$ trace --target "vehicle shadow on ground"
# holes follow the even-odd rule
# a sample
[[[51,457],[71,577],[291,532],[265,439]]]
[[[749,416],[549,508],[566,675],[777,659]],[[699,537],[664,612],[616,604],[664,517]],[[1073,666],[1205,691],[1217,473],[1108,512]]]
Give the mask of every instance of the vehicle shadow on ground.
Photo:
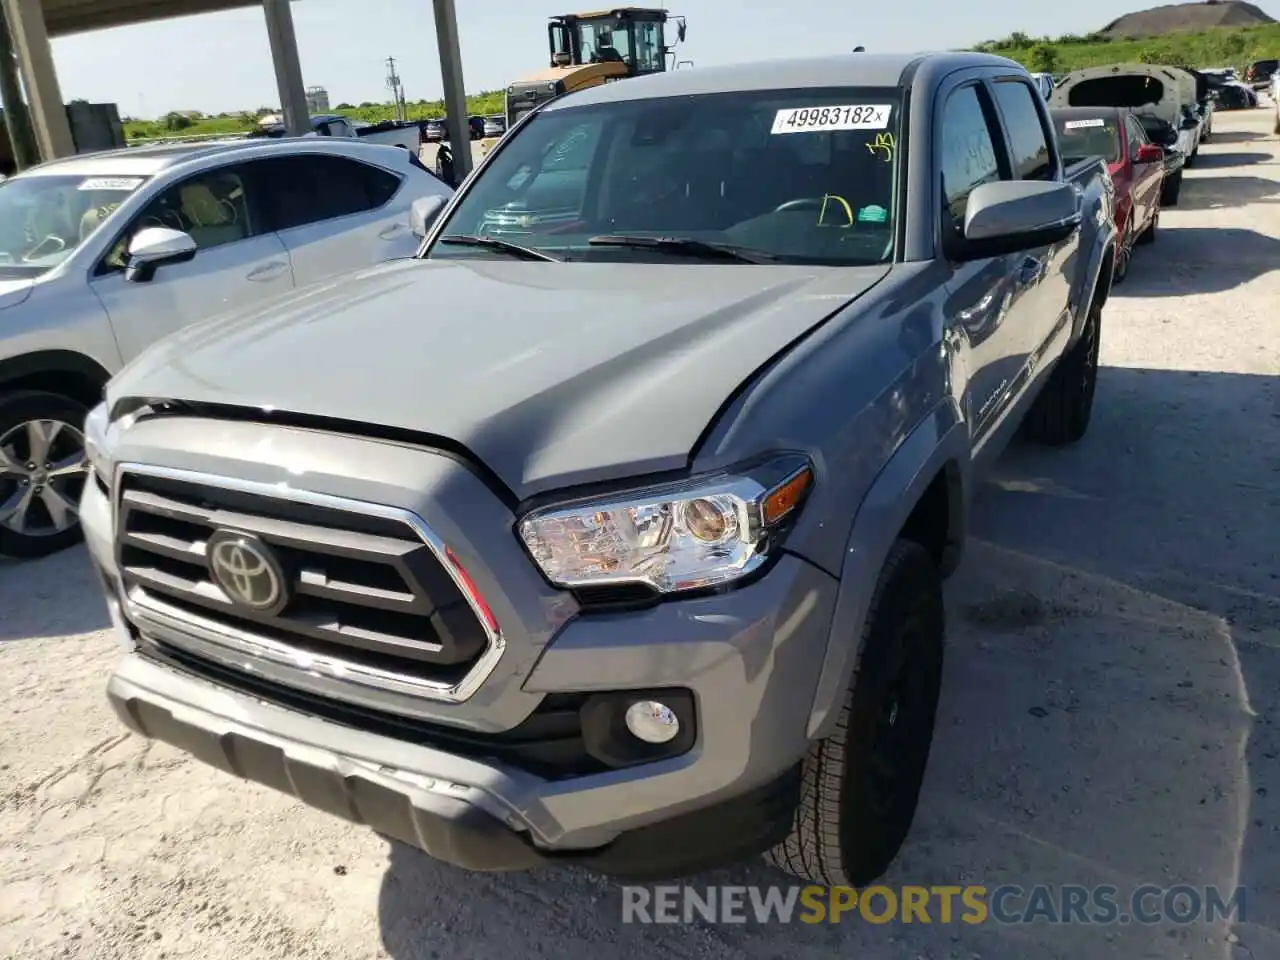
[[[92,570],[87,551],[81,546],[42,560],[18,561],[0,558],[0,642],[46,637],[78,635],[104,629],[109,625],[109,618],[101,588]]]
[[[1204,210],[1246,206],[1261,202],[1267,202],[1280,196],[1280,181],[1255,176],[1228,176],[1194,177],[1188,175],[1183,182],[1176,210]]]
[[[1265,152],[1229,152],[1215,153],[1201,152],[1196,158],[1193,170],[1206,170],[1271,163],[1273,159],[1272,154]]]
[[[1214,132],[1211,142],[1216,145],[1243,143],[1265,139],[1267,134],[1251,131],[1247,131]],[[1230,111],[1236,113],[1241,111]]]
[[[1236,288],[1276,269],[1280,264],[1280,240],[1252,230],[1235,228],[1183,227],[1166,226],[1164,217],[1154,246],[1136,248],[1125,281],[1113,287],[1113,297],[1183,297],[1189,295],[1216,293]]]
[[[924,794],[908,845],[883,882],[899,885],[1115,885],[1124,897],[1139,884],[1218,886],[1226,899],[1239,883],[1248,886],[1248,921],[1233,930],[1254,957],[1280,956],[1276,880],[1262,871],[1280,855],[1272,691],[1280,688],[1280,585],[1273,570],[1276,503],[1269,477],[1280,465],[1276,378],[1104,369],[1093,428],[1079,447],[1058,452],[1017,445],[975,499],[970,555],[948,587],[949,634],[944,692]],[[1228,957],[1226,923],[1067,925],[942,922],[935,905],[931,923],[869,923],[854,913],[839,924],[726,923],[624,924],[621,885],[582,870],[558,869],[511,875],[469,875],[393,843],[379,897],[384,948],[397,960],[488,954],[483,946],[519,945],[520,956],[562,956],[599,946],[630,959],[680,957],[789,958],[820,957],[1130,960],[1138,956]],[[693,878],[691,886],[789,884],[789,879],[757,862]],[[1173,423],[1193,418],[1192,443],[1177,446]],[[1027,900],[1013,896],[1005,904],[1017,912]]]

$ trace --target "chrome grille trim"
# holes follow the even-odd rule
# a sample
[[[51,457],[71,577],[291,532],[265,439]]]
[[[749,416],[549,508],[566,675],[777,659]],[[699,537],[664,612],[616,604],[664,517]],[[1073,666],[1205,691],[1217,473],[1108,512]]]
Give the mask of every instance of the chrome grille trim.
[[[286,643],[167,604],[163,598],[134,584],[122,599],[127,614],[141,633],[240,670],[253,670],[252,658],[262,664],[262,673],[288,685],[339,699],[357,701],[356,687],[369,687],[419,699],[457,703],[468,700],[494,671],[506,648],[501,629],[494,630],[466,583],[448,557],[448,547],[421,517],[405,509],[291,487],[281,484],[238,479],[182,469],[125,462],[114,465],[111,502],[113,539],[119,542],[123,481],[130,475],[211,487],[215,489],[400,522],[412,530],[425,544],[466,601],[487,641],[483,651],[465,675],[453,683],[416,677],[335,656],[295,648]]]

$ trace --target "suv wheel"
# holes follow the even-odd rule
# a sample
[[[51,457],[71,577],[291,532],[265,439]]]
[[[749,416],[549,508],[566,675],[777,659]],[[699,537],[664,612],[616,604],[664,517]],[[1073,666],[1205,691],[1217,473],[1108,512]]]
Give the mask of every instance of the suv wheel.
[[[915,543],[899,539],[893,547],[881,572],[864,629],[863,650],[852,687],[847,693],[834,734],[814,744],[804,762],[801,797],[789,836],[766,855],[772,864],[801,879],[832,885],[865,886],[885,872],[902,846],[913,820],[931,746],[942,673],[944,618],[940,572],[927,550]]]
[[[1096,296],[1078,340],[1058,362],[1042,392],[1036,399],[1024,422],[1025,433],[1035,442],[1058,446],[1074,443],[1085,435],[1090,421],[1097,379],[1100,341],[1101,305]]]
[[[1164,207],[1172,207],[1177,205],[1183,177],[1181,169],[1170,178],[1163,183],[1161,193],[1161,205]]]
[[[0,554],[18,558],[34,558],[49,555],[77,543],[81,538],[78,510],[80,497],[87,474],[82,428],[88,412],[81,404],[57,394],[38,392],[19,392],[0,398]]]

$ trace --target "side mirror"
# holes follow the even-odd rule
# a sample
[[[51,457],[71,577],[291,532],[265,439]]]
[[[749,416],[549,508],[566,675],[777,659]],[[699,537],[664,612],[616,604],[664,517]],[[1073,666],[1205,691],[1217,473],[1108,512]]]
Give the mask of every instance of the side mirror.
[[[1163,162],[1163,151],[1158,145],[1152,144],[1141,144],[1138,149],[1135,162],[1138,164],[1146,164]]]
[[[125,277],[129,282],[148,282],[154,277],[155,271],[160,266],[190,261],[196,255],[197,247],[195,240],[185,232],[165,227],[147,227],[135,233],[130,242]]]
[[[1199,120],[1194,116],[1188,116],[1183,119],[1180,126],[1181,130],[1191,130],[1197,128],[1199,125]]]
[[[681,19],[677,24],[677,34],[679,42],[684,42],[686,38],[687,28],[687,22]]]
[[[1082,219],[1078,197],[1074,189],[1065,183],[1037,181],[1001,181],[981,185],[973,190],[967,201],[962,238],[952,256],[962,260],[978,259],[1018,252],[1064,240],[1078,228]]]
[[[410,224],[413,234],[421,240],[426,236],[429,229],[445,206],[445,198],[437,195],[419,198],[412,203],[410,213]]]

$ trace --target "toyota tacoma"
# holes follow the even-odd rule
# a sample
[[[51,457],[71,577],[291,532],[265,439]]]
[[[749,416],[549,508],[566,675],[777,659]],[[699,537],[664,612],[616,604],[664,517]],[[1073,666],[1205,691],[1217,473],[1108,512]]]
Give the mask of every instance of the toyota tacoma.
[[[109,699],[128,728],[461,866],[484,871],[576,862],[622,878],[673,876],[763,853],[789,872],[828,884],[864,884],[888,867],[909,831],[930,751],[944,652],[943,578],[957,567],[976,480],[1021,424],[1032,440],[1067,445],[1088,428],[1115,247],[1112,185],[1099,158],[1063,166],[1045,104],[1020,65],[984,54],[858,55],[667,73],[562,96],[522,118],[429,226],[416,259],[366,270],[259,310],[200,323],[150,349],[113,379],[84,431],[93,474],[82,498],[82,523],[125,654],[109,682]]]

